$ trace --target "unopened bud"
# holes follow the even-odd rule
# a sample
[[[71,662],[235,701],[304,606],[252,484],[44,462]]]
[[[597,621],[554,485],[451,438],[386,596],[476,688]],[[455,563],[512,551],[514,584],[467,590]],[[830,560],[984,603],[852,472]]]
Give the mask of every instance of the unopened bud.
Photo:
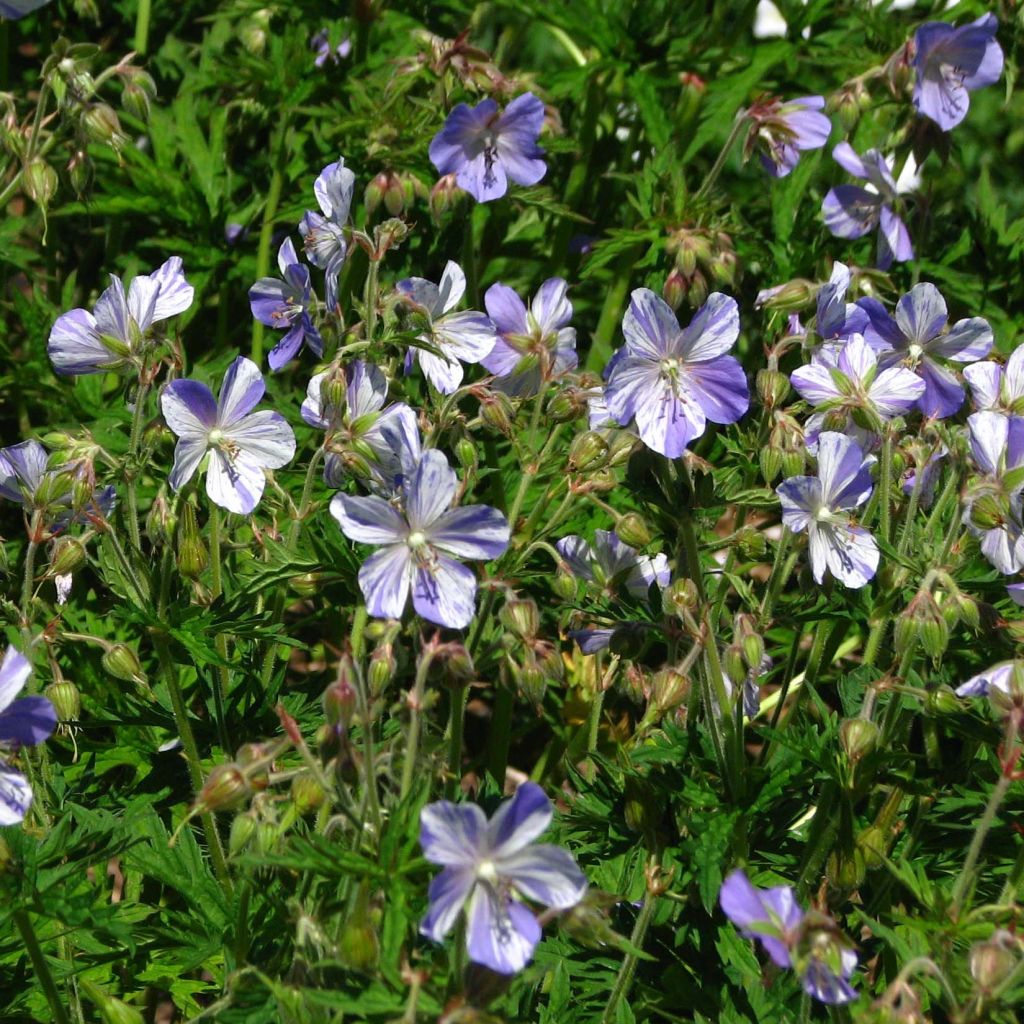
[[[847,756],[851,762],[855,764],[874,750],[877,745],[880,733],[879,727],[871,720],[859,717],[845,720],[840,727],[840,741]]]
[[[481,401],[480,413],[483,420],[488,424],[507,436],[511,435],[513,422],[515,417],[515,409],[510,397],[500,392],[490,392]]]
[[[679,309],[689,290],[689,280],[679,268],[673,268],[668,275],[663,286],[662,293],[665,300],[673,309]]]
[[[649,526],[642,516],[635,512],[630,512],[620,517],[616,524],[615,533],[625,543],[635,548],[642,548],[651,543],[653,536]]]
[[[198,797],[197,804],[205,809],[215,811],[235,809],[251,796],[252,791],[245,775],[238,765],[229,763],[216,766],[209,774]]]
[[[559,423],[570,422],[580,416],[586,407],[586,401],[576,389],[563,389],[555,394],[548,403],[546,410],[546,415],[552,422]]]
[[[236,816],[232,822],[229,837],[228,849],[231,856],[236,856],[243,852],[255,836],[258,820],[252,812],[246,812]]]
[[[289,589],[299,596],[306,598],[312,597],[321,591],[322,587],[323,574],[315,572],[308,572],[289,578],[288,583]]]
[[[446,645],[441,663],[448,680],[454,685],[466,685],[476,679],[475,667],[472,658],[464,645],[456,643]]]
[[[209,551],[199,531],[194,507],[191,502],[186,501],[181,504],[178,525],[178,548],[176,559],[179,572],[187,579],[196,579],[205,571],[209,564]]]
[[[630,776],[626,778],[624,788],[624,817],[627,827],[636,832],[646,833],[657,827],[661,820],[663,812],[656,790],[645,780]]]
[[[67,575],[76,572],[86,562],[86,553],[84,545],[78,539],[66,536],[59,539],[54,547],[50,563],[49,570],[52,575]]]
[[[678,578],[669,585],[665,592],[666,603],[678,612],[693,610],[696,606],[698,601],[698,591],[693,580],[686,578]]]
[[[389,187],[390,177],[389,172],[379,172],[368,184],[364,192],[364,202],[368,213],[372,215],[381,204]]]
[[[557,572],[552,582],[552,588],[557,596],[565,600],[571,600],[576,596],[578,584],[576,578],[569,573],[565,572]]]
[[[734,643],[729,645],[722,654],[722,666],[728,676],[733,682],[738,684],[746,678],[747,670],[742,646]]]
[[[691,684],[687,677],[673,669],[663,669],[653,675],[651,686],[653,703],[660,714],[664,715],[685,703],[689,696]]]
[[[589,491],[595,493],[607,493],[615,489],[618,483],[612,470],[607,467],[596,471],[590,471],[587,480],[586,486]]]
[[[135,82],[130,81],[125,84],[121,98],[121,102],[125,112],[143,121],[148,121],[150,110],[150,95]]]
[[[598,470],[607,463],[609,454],[609,445],[603,436],[595,431],[587,431],[575,437],[569,448],[568,470],[572,473],[578,473]]]
[[[499,614],[501,621],[505,627],[522,639],[531,639],[536,637],[539,627],[539,611],[535,602],[531,598],[521,599],[510,598],[506,600]]]
[[[359,885],[351,910],[346,916],[339,941],[339,957],[349,969],[367,972],[374,970],[379,962],[380,946],[369,901],[369,884],[365,881]]]
[[[343,663],[339,666],[338,677],[325,690],[321,699],[325,720],[330,726],[341,725],[347,728],[357,704],[357,696],[352,669],[347,656],[343,656]]]
[[[814,296],[817,289],[813,282],[803,279],[795,279],[782,285],[770,288],[759,293],[756,304],[759,308],[786,313],[798,311],[810,303]]]
[[[547,687],[547,677],[541,666],[531,657],[527,657],[523,664],[515,666],[513,673],[519,693],[537,709],[541,708]]]
[[[466,472],[472,472],[476,470],[478,463],[476,448],[470,439],[466,437],[461,437],[455,445],[455,453],[461,467]]]
[[[433,217],[436,221],[466,199],[467,194],[457,185],[454,174],[449,174],[441,177],[435,184],[431,190],[429,198],[429,206]]]
[[[58,186],[58,180],[57,175],[53,168],[41,158],[36,157],[23,169],[23,181],[27,195],[36,203],[45,208],[56,193]]]
[[[304,773],[293,777],[291,789],[292,799],[297,812],[301,815],[306,815],[317,811],[324,803],[326,795],[322,786],[313,776],[308,773]]]
[[[761,559],[767,551],[767,542],[763,532],[753,527],[744,527],[738,534],[735,540],[737,551],[742,559]]]
[[[393,644],[389,641],[385,641],[376,647],[371,655],[368,671],[368,679],[371,692],[375,696],[384,692],[396,674],[397,668],[397,660],[394,653]]]
[[[778,477],[782,470],[783,456],[779,449],[771,445],[762,446],[758,456],[760,468],[763,481],[767,484],[773,483]]]
[[[970,522],[977,528],[983,530],[995,529],[1003,525],[1009,517],[1009,509],[992,494],[984,494],[973,501],[970,507]]]
[[[937,689],[930,691],[924,705],[924,710],[930,714],[948,714],[959,713],[962,708],[961,702],[951,687],[943,683]]]
[[[144,1017],[141,1011],[119,999],[108,995],[99,985],[86,979],[80,979],[78,983],[90,1002],[94,1004],[98,1012],[102,1024],[144,1024]]]
[[[976,943],[971,947],[969,961],[971,974],[982,993],[987,994],[998,988],[1021,962],[1021,942],[1014,934],[1003,929],[998,929],[988,941]]]
[[[132,648],[123,643],[114,643],[102,654],[101,663],[104,669],[112,676],[117,679],[128,682],[143,682],[145,678],[138,657]]]
[[[245,49],[251,54],[257,56],[263,53],[267,42],[267,30],[265,25],[254,17],[242,22],[238,30],[240,39]]]
[[[790,383],[788,377],[777,369],[763,368],[756,374],[756,388],[763,405],[768,409],[773,409],[783,404],[790,393]]]
[[[874,869],[883,865],[887,851],[887,831],[883,827],[873,824],[864,830],[856,839],[856,846],[860,850],[866,869]]]
[[[801,475],[804,469],[806,461],[806,456],[804,448],[784,451],[782,455],[782,469],[783,473],[786,478]]]
[[[75,722],[79,720],[81,709],[81,695],[79,689],[71,680],[61,679],[51,683],[45,687],[43,693],[53,706],[56,713],[58,722],[63,723]]]
[[[129,140],[122,128],[116,111],[106,103],[96,103],[89,106],[82,118],[87,136],[94,142],[109,145],[116,150],[120,148]]]
[[[746,666],[751,669],[759,670],[765,658],[765,648],[763,639],[758,633],[748,633],[741,639],[741,646]]]

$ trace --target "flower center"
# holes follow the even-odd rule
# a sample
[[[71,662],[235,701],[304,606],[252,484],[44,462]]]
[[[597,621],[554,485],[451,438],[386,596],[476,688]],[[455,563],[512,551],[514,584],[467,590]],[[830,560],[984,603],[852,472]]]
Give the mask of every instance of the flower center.
[[[208,435],[208,440],[211,446],[219,447],[225,441],[225,433],[219,428],[213,428]]]
[[[923,346],[916,342],[909,345],[908,350],[908,354],[911,360],[915,363],[922,357],[924,350]]]
[[[477,875],[478,879],[493,886],[497,883],[499,877],[496,866],[493,861],[488,859],[481,862],[477,868]]]
[[[410,533],[407,539],[408,546],[415,550],[421,548],[426,545],[427,541],[426,535],[421,531],[417,530]]]

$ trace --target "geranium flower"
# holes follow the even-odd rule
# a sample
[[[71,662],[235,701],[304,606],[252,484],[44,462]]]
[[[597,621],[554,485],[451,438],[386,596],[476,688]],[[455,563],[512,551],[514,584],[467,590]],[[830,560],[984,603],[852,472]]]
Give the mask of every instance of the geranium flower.
[[[176,492],[192,478],[207,452],[211,453],[206,480],[207,494],[214,503],[232,512],[250,514],[261,498],[266,482],[264,470],[280,468],[290,462],[295,453],[295,438],[291,427],[280,414],[267,410],[252,412],[266,390],[258,365],[244,357],[238,357],[226,371],[218,401],[206,385],[191,379],[176,380],[167,385],[161,397],[161,407],[168,426],[178,437],[169,484]]]
[[[879,559],[879,550],[870,532],[851,521],[850,512],[867,501],[873,489],[869,468],[876,459],[866,455],[853,440],[837,432],[825,431],[820,434],[818,441],[818,475],[793,477],[784,481],[776,490],[781,502],[783,524],[793,532],[808,532],[809,550],[813,577],[820,585],[827,570],[849,588],[860,588],[875,576]]]
[[[692,440],[702,435],[708,421],[724,424],[736,422],[749,407],[749,391],[744,371],[736,359],[726,354],[739,335],[739,315],[735,299],[714,292],[696,314],[688,327],[681,328],[671,307],[651,290],[643,288],[633,291],[630,306],[622,320],[626,345],[613,355],[605,393],[608,410],[622,426],[635,419],[639,436],[649,448],[672,459],[680,456]]]
[[[132,281],[126,294],[122,280],[111,274],[110,285],[97,300],[92,313],[82,308],[74,309],[58,317],[49,335],[47,350],[56,372],[62,375],[75,375],[124,370],[138,365],[146,347],[150,330],[154,324],[187,310],[192,304],[195,290],[184,277],[181,257],[171,257],[150,275],[137,275]]]
[[[758,940],[776,966],[796,969],[805,993],[818,1001],[832,1005],[842,1004],[856,1000],[857,994],[848,981],[857,965],[857,954],[836,936],[833,922],[824,915],[804,912],[798,905],[791,887],[784,886],[762,889],[754,886],[742,871],[736,870],[728,875],[721,886],[719,900],[723,911],[745,937]]]
[[[992,361],[977,362],[964,368],[964,375],[970,386],[975,406],[979,410],[989,410],[1020,415],[1024,410],[1024,345],[1014,350],[1004,366]]]
[[[499,557],[508,547],[511,532],[507,520],[498,510],[482,505],[450,508],[457,492],[457,477],[440,450],[426,450],[405,486],[404,505],[400,509],[380,497],[336,494],[329,507],[348,539],[382,547],[361,566],[358,581],[371,616],[399,619],[405,608],[411,587],[414,608],[424,619],[451,628],[463,628],[472,620],[475,610],[476,578],[457,558],[489,560]]]
[[[869,322],[866,312],[854,303],[847,303],[846,298],[851,282],[851,272],[845,264],[835,260],[829,281],[819,288],[816,298],[815,332],[825,343],[847,341],[852,334],[863,334]]]
[[[337,280],[347,254],[347,244],[343,230],[349,216],[355,181],[355,174],[344,165],[344,158],[326,166],[314,183],[314,192],[322,213],[307,211],[298,227],[303,236],[304,250],[310,263],[324,271],[327,310],[332,311],[337,307]]]
[[[416,413],[406,403],[393,403],[384,408],[389,385],[379,367],[357,360],[342,370],[321,372],[311,379],[301,410],[302,418],[310,425],[328,432],[324,479],[328,486],[339,488],[351,469],[360,477],[371,480],[385,492],[393,492],[400,477],[412,472],[422,452]]]
[[[885,156],[871,148],[860,158],[847,142],[841,142],[832,151],[833,158],[849,173],[868,182],[868,188],[846,184],[836,186],[829,190],[823,202],[822,211],[827,226],[834,236],[849,239],[859,238],[879,227],[877,263],[881,269],[888,269],[894,261],[905,261],[913,258],[913,250],[905,224],[891,207],[897,198],[897,188]]]
[[[960,28],[941,22],[928,22],[920,26],[914,36],[914,66],[916,75],[912,102],[919,112],[936,122],[942,130],[949,131],[963,120],[969,108],[969,91],[993,84],[1000,78],[1003,67],[1003,53],[995,37],[999,22],[994,14],[989,13]]]
[[[573,313],[573,307],[567,296],[567,283],[559,277],[545,281],[533,299],[528,309],[515,291],[502,283],[493,284],[485,293],[485,307],[497,332],[497,339],[491,351],[481,361],[483,366],[497,377],[494,383],[496,388],[514,397],[528,397],[536,394],[542,382],[577,367],[576,330],[568,325]]]
[[[443,127],[430,143],[429,156],[440,175],[455,174],[458,186],[468,192],[480,203],[499,198],[506,193],[508,180],[526,186],[535,184],[545,175],[544,151],[536,145],[543,124],[544,104],[530,92],[513,99],[501,114],[494,99],[486,98],[473,108],[461,102],[450,113]]]
[[[582,537],[571,535],[558,540],[555,546],[573,575],[596,585],[612,597],[620,586],[635,597],[646,598],[652,582],[663,588],[668,585],[670,573],[667,557],[661,553],[653,557],[641,555],[632,547],[626,544],[612,531],[596,530],[593,544],[588,544]]]
[[[775,98],[768,98],[754,103],[746,112],[752,124],[745,145],[745,152],[748,157],[759,143],[762,148],[760,158],[765,170],[774,177],[780,178],[788,175],[797,165],[801,151],[821,148],[826,144],[832,129],[831,121],[822,111],[826,103],[822,96],[808,96],[786,101]]]
[[[504,802],[489,821],[478,806],[441,801],[426,805],[421,812],[420,841],[426,860],[444,867],[429,885],[430,907],[420,926],[421,933],[440,943],[451,929],[468,901],[466,947],[470,960],[503,974],[516,973],[528,963],[541,936],[541,926],[532,910],[516,896],[522,897],[558,911],[577,905],[587,891],[587,880],[568,851],[550,844],[531,845],[552,822],[552,804],[539,785],[529,781],[519,786],[511,800]]]
[[[918,403],[923,415],[943,418],[957,412],[964,401],[964,391],[955,376],[939,362],[939,358],[961,363],[969,363],[984,358],[991,350],[994,340],[990,324],[981,317],[962,319],[947,331],[948,312],[945,301],[936,287],[929,283],[920,283],[900,299],[892,318],[878,299],[862,298],[857,303],[868,315],[870,322],[866,335],[878,352],[880,365],[886,368],[900,361],[916,372],[927,385]]]
[[[440,351],[440,356],[421,349],[409,348],[407,367],[417,359],[425,375],[438,392],[449,394],[457,390],[463,379],[462,363],[480,363],[495,345],[495,327],[489,317],[478,311],[455,312],[454,308],[462,299],[466,286],[465,276],[458,264],[448,261],[439,284],[417,277],[400,281],[396,286],[406,303],[427,319],[427,330],[418,337]]]
[[[15,699],[23,688],[31,672],[31,665],[27,658],[13,647],[8,647],[0,664],[0,745],[14,748],[37,745],[43,742],[53,733],[58,718],[51,702],[44,696],[31,696]],[[14,825],[23,820],[32,800],[32,791],[26,778],[19,772],[11,768],[0,757],[0,826]]]
[[[1018,662],[1010,660],[998,663],[986,670],[972,677],[955,689],[957,696],[966,697],[975,696],[986,697],[994,689],[1006,695],[1011,695],[1011,684],[1015,670],[1019,671],[1023,666]]]
[[[279,248],[278,263],[283,280],[267,277],[260,279],[248,290],[252,315],[263,325],[287,332],[268,355],[268,362],[272,370],[279,370],[294,358],[304,341],[317,356],[323,356],[323,345],[321,337],[313,323],[309,312],[313,301],[309,269],[300,263],[291,239],[286,237]]]

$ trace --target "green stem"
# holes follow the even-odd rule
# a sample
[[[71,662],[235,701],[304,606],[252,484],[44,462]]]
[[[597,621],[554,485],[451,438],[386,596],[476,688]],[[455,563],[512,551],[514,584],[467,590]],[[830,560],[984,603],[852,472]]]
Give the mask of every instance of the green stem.
[[[900,555],[905,554],[913,533],[913,522],[917,513],[925,475],[923,466],[918,466],[915,472],[914,481],[903,522],[903,526],[897,550]]]
[[[600,732],[600,727],[606,690],[600,685],[592,700],[588,720],[587,751],[588,756],[597,750]]]
[[[32,638],[31,629],[31,607],[35,586],[35,564],[39,543],[38,538],[42,529],[42,513],[39,509],[33,512],[29,528],[28,539],[25,556],[20,605],[22,636],[27,650]]]
[[[426,681],[434,653],[433,648],[427,648],[421,656],[416,673],[413,688],[410,695],[409,702],[411,716],[399,793],[399,801],[404,802],[412,787],[416,766],[421,729],[422,710]]]
[[[378,279],[379,261],[370,257],[365,283],[364,292],[365,340],[372,345],[376,331],[377,321]]]
[[[548,444],[555,435],[554,431],[547,438],[545,443],[534,459],[528,462],[524,469],[514,500],[508,515],[508,519],[511,530],[515,532],[516,521],[520,512],[530,485],[540,470],[541,465],[548,450]],[[534,400],[529,430],[531,444],[539,428],[543,405],[544,388],[540,388]]]
[[[787,560],[787,554],[793,533],[786,527],[783,527],[782,535],[777,546],[773,565],[759,612],[759,624],[762,629],[767,628],[770,623],[774,604],[781,590],[792,571],[796,561],[796,556],[790,556]]]
[[[505,679],[500,679],[496,686],[495,700],[490,724],[488,750],[488,770],[500,787],[504,786],[506,774],[511,735],[511,726],[515,694]]]
[[[126,487],[127,508],[126,515],[130,540],[134,549],[141,552],[141,539],[136,488],[137,477],[139,472],[138,459],[146,402],[150,385],[140,380],[132,419],[127,460]]]
[[[286,116],[279,124],[276,142],[273,147],[272,158],[273,172],[266,200],[258,245],[256,275],[257,280],[268,275],[270,267],[270,248],[273,236],[274,224],[284,182],[283,169],[283,151],[288,122]],[[264,325],[257,321],[253,322],[251,359],[258,365],[262,365],[262,351],[264,331]]]
[[[38,981],[47,999],[55,1024],[71,1024],[70,1020],[60,998],[59,990],[51,973],[28,913],[24,908],[13,910],[12,916],[33,966]]]
[[[747,122],[747,110],[741,110],[737,114],[730,132],[708,175],[694,196],[695,201],[699,200],[705,196],[714,185],[723,169],[731,151]]]
[[[685,576],[693,581],[697,589],[699,600],[703,602],[706,596],[699,554],[699,547],[697,541],[694,520],[688,509],[684,510],[680,516],[678,532],[680,547],[677,557],[677,576],[680,570]],[[679,554],[682,556],[683,565],[679,565]]]
[[[147,54],[148,41],[151,7],[151,0],[138,0],[134,46],[135,51],[141,55]]]
[[[879,536],[885,543],[889,543],[891,532],[891,497],[892,465],[892,448],[893,444],[891,431],[887,428],[883,431],[882,446],[879,463]]]
[[[468,685],[461,684],[451,688],[448,731],[448,759],[449,777],[445,787],[445,794],[449,799],[455,796],[460,788],[465,707],[468,695]]]

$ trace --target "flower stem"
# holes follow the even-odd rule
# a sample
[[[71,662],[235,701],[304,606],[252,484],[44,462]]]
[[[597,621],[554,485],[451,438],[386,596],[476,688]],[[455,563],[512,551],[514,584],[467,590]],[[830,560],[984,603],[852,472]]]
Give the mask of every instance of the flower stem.
[[[71,1024],[70,1020],[61,1000],[58,988],[51,973],[28,913],[23,907],[13,911],[12,916],[33,966],[38,981],[47,999],[55,1024]]]
[[[731,130],[708,175],[694,196],[695,201],[704,197],[712,188],[724,167],[730,153],[747,122],[747,110],[739,110],[736,115]]]
[[[127,509],[126,516],[129,534],[133,548],[137,551],[141,551],[141,542],[136,487],[137,476],[140,468],[137,464],[146,401],[150,385],[140,379],[139,387],[137,392],[130,433],[126,486]]]
[[[547,438],[545,443],[538,452],[535,458],[528,462],[524,468],[518,489],[509,512],[508,519],[510,528],[514,535],[516,523],[530,485],[540,470],[541,463],[548,450],[548,444],[556,434],[552,432]],[[529,430],[531,443],[539,428],[541,416],[543,409],[543,388],[540,388],[534,400]]]
[[[151,6],[151,0],[138,0],[135,35],[133,49],[142,56],[147,52]]]
[[[221,554],[221,531],[220,508],[212,502],[209,519],[211,576],[211,597],[215,600],[223,594]],[[226,664],[217,665],[218,685],[214,687],[214,697],[218,728],[222,748],[226,751],[230,749],[226,726],[225,704],[230,688],[230,672]],[[228,661],[228,638],[224,633],[218,633],[215,638],[215,649],[222,662]]]
[[[364,292],[365,340],[369,343],[373,342],[376,331],[377,320],[378,278],[379,260],[370,257],[365,281]]]
[[[427,648],[422,653],[418,664],[413,687],[409,697],[409,704],[411,716],[399,793],[399,801],[404,802],[412,787],[416,766],[421,729],[422,709],[426,680],[433,657],[433,649]]]
[[[891,430],[887,427],[883,432],[881,452],[879,462],[879,536],[884,543],[889,543],[891,532],[891,496],[893,444]]]
[[[268,275],[270,267],[270,248],[273,236],[274,224],[283,186],[283,152],[288,123],[286,115],[279,125],[272,155],[273,172],[266,200],[258,245],[256,273],[257,280]],[[252,333],[252,361],[261,366],[264,325],[254,318]]]
[[[468,693],[468,684],[460,684],[450,689],[450,700],[448,734],[448,761],[449,777],[445,787],[445,794],[449,799],[457,794],[461,780],[461,775],[464,717]]]

